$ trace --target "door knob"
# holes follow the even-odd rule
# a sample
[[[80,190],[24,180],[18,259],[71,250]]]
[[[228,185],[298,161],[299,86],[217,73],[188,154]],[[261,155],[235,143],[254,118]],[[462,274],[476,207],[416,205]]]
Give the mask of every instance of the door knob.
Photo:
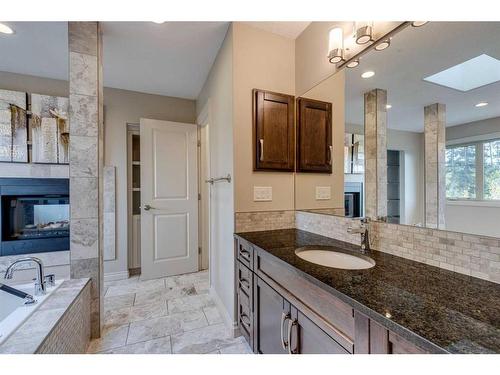
[[[147,203],[144,207],[144,210],[148,211],[152,209],[153,207],[148,204]]]

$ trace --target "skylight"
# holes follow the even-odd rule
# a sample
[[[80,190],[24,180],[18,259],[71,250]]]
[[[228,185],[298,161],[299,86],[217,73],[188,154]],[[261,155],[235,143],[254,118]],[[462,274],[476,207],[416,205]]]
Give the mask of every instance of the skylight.
[[[430,76],[424,78],[424,80],[430,82],[455,89],[464,92],[493,83],[500,81],[500,60],[494,58],[485,54],[481,55],[454,66]]]

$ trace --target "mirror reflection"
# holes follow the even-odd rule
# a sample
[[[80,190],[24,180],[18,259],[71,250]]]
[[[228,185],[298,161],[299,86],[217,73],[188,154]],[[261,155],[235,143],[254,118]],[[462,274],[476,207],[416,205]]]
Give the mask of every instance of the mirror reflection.
[[[393,37],[390,48],[382,52],[372,51],[365,55],[356,69],[346,69],[345,158],[345,187],[353,180],[365,184],[365,215],[396,223],[500,237],[500,228],[497,222],[500,212],[500,48],[496,38],[500,31],[500,23],[466,23],[432,22],[420,28],[408,27]],[[365,173],[359,167],[360,159],[365,161]]]
[[[361,57],[359,65],[351,69],[345,67],[300,97],[331,104],[333,161],[331,173],[297,173],[295,177],[296,209],[353,217],[368,217],[393,223],[500,237],[500,228],[496,222],[500,214],[500,46],[495,40],[500,31],[500,23],[430,22],[421,27],[406,27],[392,37],[390,47],[382,51],[370,51]],[[338,88],[345,84],[344,95],[339,94]]]

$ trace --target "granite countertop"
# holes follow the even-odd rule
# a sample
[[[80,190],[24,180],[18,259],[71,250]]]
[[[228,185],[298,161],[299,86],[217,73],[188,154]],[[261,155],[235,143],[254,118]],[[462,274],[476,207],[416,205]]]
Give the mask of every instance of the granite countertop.
[[[348,303],[356,309],[382,324],[389,329],[431,352],[466,353],[500,353],[500,285],[486,281],[373,250],[368,255],[376,261],[376,265],[371,269],[361,270],[346,270],[330,268],[305,261],[295,255],[295,249],[305,246],[324,245],[360,253],[359,246],[354,245],[308,232],[295,229],[239,233],[235,234],[298,270],[304,277]]]
[[[83,278],[81,279],[75,279],[65,280],[33,313],[9,338],[0,345],[0,354],[31,354],[35,353],[52,331],[64,314],[78,297],[86,285],[90,282],[90,278]]]

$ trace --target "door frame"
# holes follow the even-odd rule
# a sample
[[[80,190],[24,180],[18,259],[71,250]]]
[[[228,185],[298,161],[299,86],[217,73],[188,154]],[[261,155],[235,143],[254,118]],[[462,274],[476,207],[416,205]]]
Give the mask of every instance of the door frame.
[[[213,285],[211,284],[212,244],[212,217],[211,202],[212,186],[208,183],[208,189],[201,189],[206,183],[203,177],[203,171],[206,171],[207,176],[211,176],[211,144],[210,146],[211,139],[210,135],[211,123],[210,99],[209,98],[197,117],[196,122],[198,126],[198,177],[199,181],[198,186],[199,193],[201,198],[198,205],[199,235],[201,250],[199,265],[201,271],[204,257],[208,262],[209,286]],[[204,202],[208,202],[205,206],[207,210],[207,219],[205,223],[203,219],[204,215],[203,208]],[[202,131],[203,127],[206,131],[206,138],[204,143],[202,140]],[[206,229],[207,237],[206,244],[203,237],[203,229]],[[205,156],[205,165],[202,164],[202,152]],[[205,142],[205,149],[202,148]]]

